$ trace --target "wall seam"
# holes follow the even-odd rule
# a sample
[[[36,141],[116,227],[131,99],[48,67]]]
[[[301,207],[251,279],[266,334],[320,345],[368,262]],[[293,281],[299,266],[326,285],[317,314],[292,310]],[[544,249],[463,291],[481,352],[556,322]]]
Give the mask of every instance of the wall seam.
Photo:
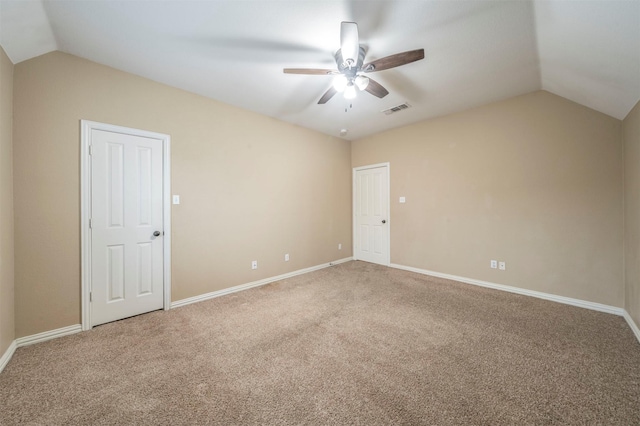
[[[626,206],[627,202],[626,197],[626,147],[624,135],[624,119],[620,126],[621,149],[622,159],[622,303],[623,309],[627,309],[626,302],[626,256],[627,248],[626,219]]]

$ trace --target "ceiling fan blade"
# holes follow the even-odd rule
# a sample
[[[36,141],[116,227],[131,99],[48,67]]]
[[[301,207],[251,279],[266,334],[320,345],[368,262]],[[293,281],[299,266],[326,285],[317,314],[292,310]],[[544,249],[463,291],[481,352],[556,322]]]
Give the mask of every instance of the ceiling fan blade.
[[[392,55],[370,62],[362,67],[362,71],[367,72],[381,71],[400,66],[423,59],[424,57],[424,49],[418,49],[416,50],[408,51]]]
[[[295,68],[285,68],[282,72],[289,74],[294,74],[317,75],[331,75],[339,73],[337,70],[325,69],[317,69]]]
[[[319,98],[318,104],[324,104],[330,100],[337,92],[337,91],[332,85],[323,95],[320,99]]]
[[[346,63],[350,59],[354,65],[358,62],[359,48],[358,25],[354,22],[345,22],[341,22],[340,42],[342,58]]]
[[[382,98],[389,94],[388,90],[384,88],[384,87],[374,80],[370,78],[369,77],[369,82],[365,90],[366,91],[370,93],[379,98]]]

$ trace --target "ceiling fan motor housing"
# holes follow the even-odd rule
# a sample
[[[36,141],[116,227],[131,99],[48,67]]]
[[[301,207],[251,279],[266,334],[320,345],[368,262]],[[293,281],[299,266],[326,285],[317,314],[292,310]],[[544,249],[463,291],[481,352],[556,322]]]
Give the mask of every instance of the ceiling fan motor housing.
[[[360,71],[364,62],[364,59],[366,52],[364,47],[360,46],[359,51],[357,62],[349,67],[349,64],[343,58],[341,49],[338,49],[334,55],[339,71],[349,78],[352,79],[356,77],[358,71]]]

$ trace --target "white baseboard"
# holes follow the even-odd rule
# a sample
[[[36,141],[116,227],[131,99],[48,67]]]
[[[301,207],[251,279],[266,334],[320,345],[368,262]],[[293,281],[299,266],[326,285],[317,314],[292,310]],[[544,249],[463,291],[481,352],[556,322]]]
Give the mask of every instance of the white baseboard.
[[[630,327],[635,335],[638,341],[640,342],[640,329],[636,323],[634,321],[630,314],[625,310],[624,313],[624,317]]]
[[[327,264],[319,265],[315,267],[311,267],[315,270],[321,269],[329,266],[333,266],[354,260],[353,257],[349,257],[345,258],[339,259],[338,260],[330,262]],[[296,273],[295,275],[301,275],[297,273]],[[301,272],[304,273],[306,272]]]
[[[2,372],[5,367],[8,363],[13,355],[17,347],[16,342],[15,340],[11,342],[11,343],[5,352],[0,359],[0,372]]]
[[[478,286],[519,294],[538,298],[597,311],[609,313],[621,316],[626,312],[623,308],[592,302],[541,292],[525,289],[499,284],[458,276],[436,272],[412,267],[395,264],[391,264],[390,267],[405,270],[422,274],[461,282]]]
[[[65,336],[77,333],[83,330],[80,324],[74,324],[76,325],[69,326],[32,335],[18,338],[15,340],[17,347],[21,347],[50,340],[56,338]]]
[[[56,338],[77,333],[82,331],[80,323],[75,325],[69,326],[32,335],[21,337],[14,340],[5,352],[0,359],[0,371],[1,373],[10,360],[17,348],[33,344],[42,342]]]
[[[200,295],[176,301],[171,303],[171,308],[175,308],[202,301],[241,291],[260,286],[299,275],[311,272],[332,266],[352,260],[352,257],[348,257],[320,265],[298,270],[277,276],[271,277],[256,281]]]

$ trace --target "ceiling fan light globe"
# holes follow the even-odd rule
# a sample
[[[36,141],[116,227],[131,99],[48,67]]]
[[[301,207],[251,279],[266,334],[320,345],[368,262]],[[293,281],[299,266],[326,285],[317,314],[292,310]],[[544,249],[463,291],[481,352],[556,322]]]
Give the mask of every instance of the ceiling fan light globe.
[[[344,98],[347,99],[354,99],[356,96],[356,87],[352,84],[348,84],[344,91]]]
[[[333,86],[335,90],[339,92],[343,92],[347,86],[348,82],[347,78],[344,75],[340,74],[335,77],[333,81]]]
[[[369,78],[365,77],[360,75],[361,76],[357,76],[355,80],[355,84],[358,88],[360,91],[365,90],[369,83]]]

